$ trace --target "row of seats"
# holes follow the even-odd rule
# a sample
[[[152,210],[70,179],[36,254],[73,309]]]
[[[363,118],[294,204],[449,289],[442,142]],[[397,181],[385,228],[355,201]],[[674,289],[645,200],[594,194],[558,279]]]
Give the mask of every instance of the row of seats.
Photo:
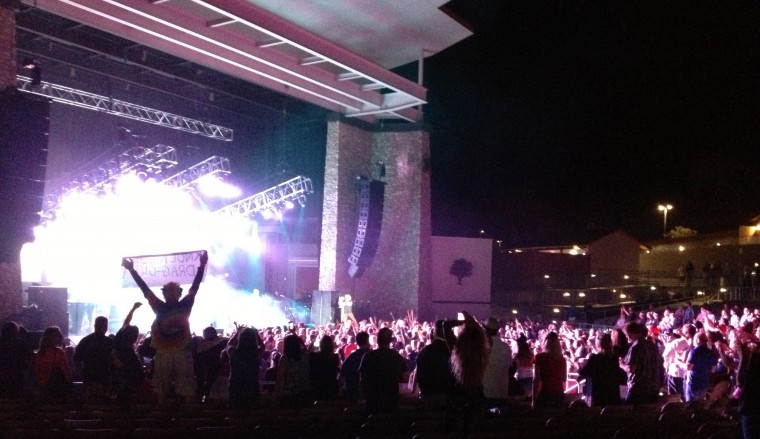
[[[657,437],[675,439],[732,439],[741,437],[735,411],[718,412],[705,407],[674,402],[639,406],[611,406],[603,408],[588,407],[580,401],[564,409],[534,410],[523,403],[510,405],[501,410],[470,412],[464,411],[428,412],[417,406],[406,406],[398,413],[365,416],[360,407],[347,405],[340,401],[320,401],[296,414],[289,410],[261,409],[250,412],[238,412],[199,405],[190,405],[169,409],[152,406],[136,407],[127,412],[104,407],[83,407],[73,410],[63,407],[16,407],[0,402],[0,436],[11,438],[76,439],[81,438],[133,439],[167,437],[200,438],[243,437],[325,439],[491,439],[495,438],[534,439],[552,438],[617,439]]]

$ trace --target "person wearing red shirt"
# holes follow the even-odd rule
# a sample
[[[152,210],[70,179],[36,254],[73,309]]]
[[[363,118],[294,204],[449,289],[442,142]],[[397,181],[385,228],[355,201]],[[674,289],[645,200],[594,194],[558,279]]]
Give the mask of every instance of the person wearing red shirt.
[[[35,360],[35,374],[40,391],[40,395],[43,400],[48,400],[54,402],[64,402],[71,393],[73,383],[71,371],[69,367],[66,354],[62,346],[63,342],[63,336],[60,330],[56,325],[45,329],[39,344],[39,348]]]
[[[567,377],[567,366],[566,361],[562,353],[560,341],[556,332],[550,332],[546,337],[544,341],[544,351],[536,355],[534,364],[533,395],[533,406],[536,408],[561,408],[564,404],[564,396],[565,384]]]

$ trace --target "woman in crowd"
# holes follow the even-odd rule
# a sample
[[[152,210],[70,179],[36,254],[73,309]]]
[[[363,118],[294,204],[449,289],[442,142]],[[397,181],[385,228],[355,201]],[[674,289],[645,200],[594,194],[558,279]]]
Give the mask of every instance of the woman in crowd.
[[[320,339],[319,348],[319,352],[313,352],[309,354],[310,381],[313,393],[314,399],[319,400],[333,400],[338,398],[338,376],[340,369],[340,362],[338,354],[335,353],[335,349],[332,337],[329,335],[325,335]]]
[[[309,398],[310,382],[309,375],[309,361],[304,344],[300,337],[292,334],[286,336],[284,342],[283,355],[279,361],[277,379],[275,385],[275,403],[285,408],[291,408],[296,414],[306,404]]]
[[[624,357],[627,353],[630,345],[628,339],[623,330],[622,327],[617,327],[612,329],[611,336],[612,346],[612,350],[614,354],[618,359]]]
[[[259,377],[263,343],[256,329],[252,328],[239,326],[234,335],[230,338],[227,348],[223,354],[228,361],[229,367],[229,385],[228,406],[232,409],[242,409],[249,410],[257,408],[260,398]]]
[[[456,403],[468,405],[482,401],[483,397],[483,380],[490,353],[490,347],[486,333],[482,327],[470,314],[464,313],[464,323],[452,350],[450,359],[452,371],[455,379],[455,387],[452,397]]]
[[[544,341],[544,351],[536,355],[534,368],[533,391],[532,389],[534,408],[561,408],[564,404],[564,396],[565,384],[567,377],[567,363],[563,355],[560,341],[557,333],[552,331],[548,333]]]
[[[515,375],[517,380],[522,386],[524,390],[524,393],[527,397],[531,395],[533,383],[534,354],[525,335],[521,334],[517,340],[517,350],[513,360],[513,364],[516,369]]]
[[[39,343],[39,348],[35,360],[35,373],[40,393],[41,400],[58,403],[65,402],[71,394],[73,382],[71,370],[68,363],[66,353],[63,348],[63,336],[57,325],[46,328]]]

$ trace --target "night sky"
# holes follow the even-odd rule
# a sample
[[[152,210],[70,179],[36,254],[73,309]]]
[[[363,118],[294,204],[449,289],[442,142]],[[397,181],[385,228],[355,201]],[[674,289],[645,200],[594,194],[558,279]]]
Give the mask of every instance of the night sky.
[[[656,205],[667,201],[675,207],[668,215],[668,229],[679,225],[704,233],[735,230],[760,213],[759,173],[760,19],[758,1],[594,2],[457,0],[447,5],[470,25],[475,35],[425,60],[425,84],[429,91],[425,119],[431,130],[433,229],[435,235],[477,236],[482,228],[485,237],[502,240],[508,246],[583,244],[621,227],[644,241],[662,237],[663,218]]]

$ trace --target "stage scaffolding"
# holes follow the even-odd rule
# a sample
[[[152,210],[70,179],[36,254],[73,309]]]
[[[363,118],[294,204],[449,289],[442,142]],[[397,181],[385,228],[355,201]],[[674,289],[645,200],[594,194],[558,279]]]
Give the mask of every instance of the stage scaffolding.
[[[291,179],[237,202],[222,208],[214,212],[214,214],[225,217],[252,216],[256,214],[262,213],[268,209],[278,209],[283,204],[288,201],[297,201],[299,204],[304,205],[306,195],[313,193],[313,184],[310,178],[302,176],[297,176]]]
[[[173,146],[158,144],[153,147],[133,146],[108,161],[60,187],[59,189],[49,192],[43,199],[43,218],[50,218],[49,214],[56,209],[65,196],[76,193],[95,193],[105,190],[107,186],[123,175],[134,173],[144,172],[146,176],[158,177],[178,164],[176,150]]]
[[[177,130],[225,141],[233,141],[233,130],[221,126],[123,101],[44,81],[36,85],[32,85],[32,79],[24,76],[17,76],[17,89],[21,91],[47,97],[57,102],[106,113]]]

